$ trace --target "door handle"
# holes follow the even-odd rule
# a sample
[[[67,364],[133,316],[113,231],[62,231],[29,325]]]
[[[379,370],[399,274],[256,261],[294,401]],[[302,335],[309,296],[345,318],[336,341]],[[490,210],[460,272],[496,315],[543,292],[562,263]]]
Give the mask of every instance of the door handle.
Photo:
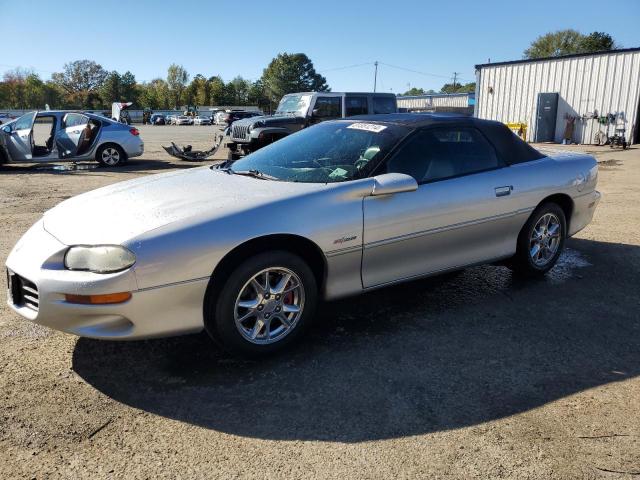
[[[499,187],[495,187],[495,193],[496,197],[500,197],[510,195],[511,191],[513,190],[513,186],[503,186]]]

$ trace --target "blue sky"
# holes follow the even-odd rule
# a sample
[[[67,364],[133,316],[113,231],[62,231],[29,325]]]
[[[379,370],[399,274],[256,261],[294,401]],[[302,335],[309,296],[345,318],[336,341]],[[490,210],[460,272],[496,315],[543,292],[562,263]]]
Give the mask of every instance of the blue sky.
[[[523,50],[540,34],[559,29],[574,28],[586,34],[595,30],[609,32],[622,47],[640,47],[640,0],[618,0],[612,4],[589,0],[571,1],[479,1],[432,2],[413,0],[396,0],[392,2],[329,0],[310,2],[286,0],[195,1],[191,0],[71,1],[0,0],[0,40],[3,44],[0,60],[0,73],[17,66],[34,68],[44,79],[66,62],[86,58],[95,60],[108,70],[132,71],[139,81],[165,76],[168,65],[174,62],[183,65],[190,74],[221,75],[226,81],[238,75],[256,80],[273,56],[280,52],[305,52],[335,91],[371,90],[373,86],[373,61],[379,60],[378,91],[404,92],[410,86],[439,89],[456,71],[463,81],[474,81],[474,64],[521,58]],[[402,70],[388,65],[416,71]]]

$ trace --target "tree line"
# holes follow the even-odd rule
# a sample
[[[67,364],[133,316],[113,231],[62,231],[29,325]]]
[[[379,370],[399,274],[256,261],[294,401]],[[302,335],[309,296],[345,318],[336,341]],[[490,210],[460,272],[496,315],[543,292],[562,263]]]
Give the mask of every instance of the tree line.
[[[262,77],[254,82],[238,76],[226,82],[219,76],[206,77],[199,73],[192,77],[183,66],[175,64],[168,66],[166,78],[157,78],[147,82],[138,82],[130,70],[123,73],[105,70],[100,64],[90,60],[77,60],[65,64],[61,72],[53,73],[50,79],[44,80],[33,70],[18,68],[5,73],[0,84],[0,109],[24,109],[35,108],[42,109],[47,105],[53,109],[86,109],[93,110],[110,109],[112,101],[133,102],[137,108],[174,109],[182,106],[223,105],[257,105],[264,109],[274,107],[284,94],[302,91],[330,91],[325,78],[316,72],[311,60],[303,53],[281,53],[276,56],[263,71]]]
[[[326,79],[316,71],[310,58],[302,53],[281,53],[276,56],[263,71],[261,79],[251,81],[238,76],[226,82],[219,76],[190,75],[181,65],[173,64],[169,66],[166,78],[157,78],[147,82],[137,82],[134,74],[129,71],[122,73],[107,70],[92,60],[78,60],[65,64],[61,72],[53,73],[49,80],[42,80],[38,74],[28,69],[18,68],[5,73],[0,85],[0,108],[7,109],[43,108],[48,104],[51,108],[66,109],[109,109],[113,101],[133,101],[137,108],[172,109],[187,105],[256,105],[265,110],[275,107],[284,94],[303,91],[330,91]],[[523,57],[531,59],[610,50],[619,47],[609,33],[595,31],[586,35],[572,29],[547,33],[537,38],[523,53]],[[413,87],[402,95],[418,95],[434,93],[467,93],[475,91],[475,82],[463,84],[457,82],[444,84],[440,92]]]

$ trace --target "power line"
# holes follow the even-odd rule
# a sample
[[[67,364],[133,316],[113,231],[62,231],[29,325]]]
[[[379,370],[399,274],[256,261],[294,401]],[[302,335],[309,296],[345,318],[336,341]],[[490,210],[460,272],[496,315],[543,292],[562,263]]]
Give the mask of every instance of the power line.
[[[448,75],[443,75],[420,71],[404,67],[402,67],[381,62],[379,64],[394,68],[426,76],[428,76],[446,79],[448,80],[452,77]],[[459,77],[460,72],[453,72],[456,73],[456,81],[462,81],[469,82],[472,81],[465,78]]]
[[[379,64],[383,65],[401,70],[402,70],[422,75],[427,76],[450,79],[448,78],[451,78],[447,75],[442,75],[419,71],[407,68],[381,62]]]
[[[364,63],[357,64],[351,65],[331,68],[318,71],[318,73],[322,73],[331,71],[335,71],[353,68],[359,67],[367,65],[372,65],[375,63],[373,62],[366,62]]]
[[[420,71],[413,69],[399,66],[382,62],[365,62],[362,63],[350,65],[319,70],[318,73],[330,72],[331,71],[336,71],[354,68],[370,65],[375,65],[377,64],[410,72],[425,76],[441,78],[448,80],[452,78],[448,75],[443,75],[432,73]],[[457,82],[458,80],[465,81],[469,81],[468,79],[459,77],[457,76]],[[458,76],[460,72],[457,72]]]

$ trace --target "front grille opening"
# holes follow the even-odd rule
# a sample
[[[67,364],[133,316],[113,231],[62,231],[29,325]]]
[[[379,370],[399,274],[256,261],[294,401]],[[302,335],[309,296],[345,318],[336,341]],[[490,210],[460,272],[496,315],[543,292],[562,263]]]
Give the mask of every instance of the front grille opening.
[[[18,307],[25,306],[37,312],[39,308],[39,296],[37,286],[31,281],[12,272],[7,272],[10,297],[13,304]]]
[[[248,126],[242,125],[236,125],[234,124],[232,128],[232,138],[244,140],[248,132]]]

